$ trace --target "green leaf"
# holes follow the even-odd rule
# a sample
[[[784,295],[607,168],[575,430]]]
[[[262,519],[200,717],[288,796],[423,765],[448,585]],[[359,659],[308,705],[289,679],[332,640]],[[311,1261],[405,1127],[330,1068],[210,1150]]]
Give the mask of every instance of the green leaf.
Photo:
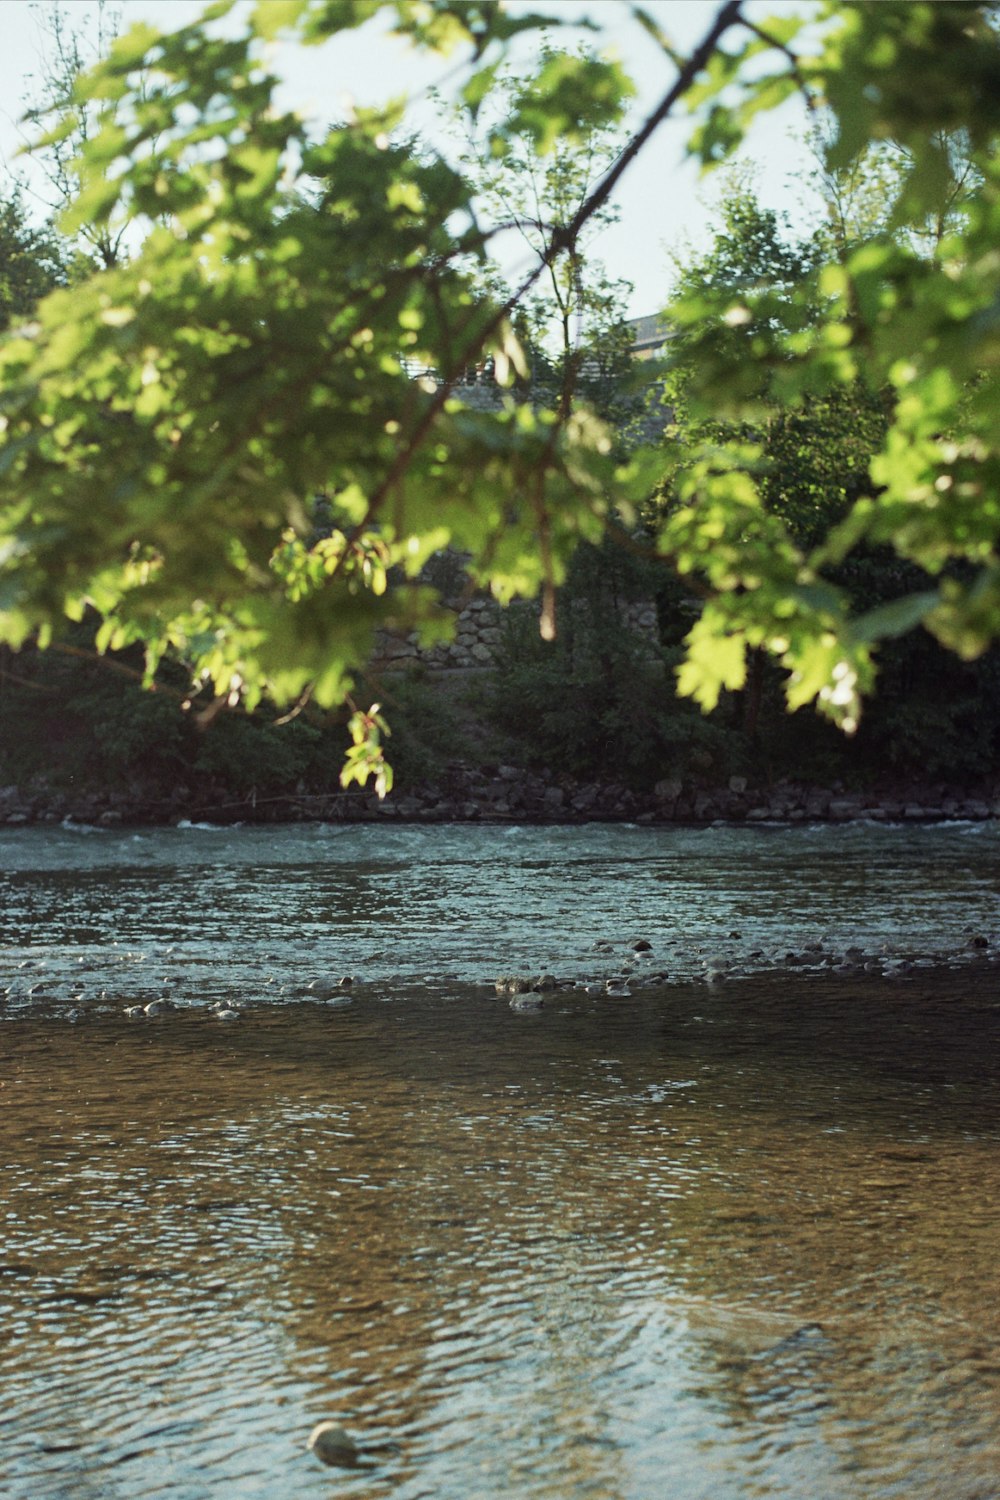
[[[744,686],[746,672],[746,637],[742,631],[732,631],[726,619],[709,605],[685,639],[686,658],[677,670],[678,690],[681,695],[692,697],[706,713],[715,709],[722,690],[737,691]]]
[[[251,24],[257,33],[266,41],[273,41],[281,32],[294,30],[300,23],[309,8],[309,0],[259,0],[252,12]]]
[[[868,644],[887,638],[893,638],[905,634],[923,622],[927,616],[940,602],[940,595],[936,589],[907,595],[876,607],[851,621],[851,634],[856,641]]]

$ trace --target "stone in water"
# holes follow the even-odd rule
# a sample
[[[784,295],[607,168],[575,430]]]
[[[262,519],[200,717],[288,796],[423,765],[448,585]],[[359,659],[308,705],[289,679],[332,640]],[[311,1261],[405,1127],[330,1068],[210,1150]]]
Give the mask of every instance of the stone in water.
[[[315,1427],[308,1440],[307,1447],[324,1463],[331,1466],[353,1467],[357,1464],[359,1455],[357,1445],[347,1432],[337,1424],[331,1421],[323,1421]]]

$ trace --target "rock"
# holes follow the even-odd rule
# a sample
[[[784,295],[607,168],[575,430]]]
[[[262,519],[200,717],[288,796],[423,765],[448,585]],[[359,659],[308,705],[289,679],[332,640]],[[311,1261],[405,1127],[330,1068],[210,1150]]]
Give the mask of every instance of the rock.
[[[733,775],[729,779],[728,786],[730,791],[735,794],[741,795],[746,792],[748,783],[746,777]]]
[[[632,942],[631,947],[634,952],[648,952],[652,951],[652,945],[647,939],[638,939]]]
[[[854,798],[842,797],[829,800],[828,813],[830,818],[836,821],[846,821],[856,818],[861,810],[860,799]]]
[[[221,1009],[215,1011],[216,1017],[219,1021],[230,1023],[241,1020],[241,1014],[238,1010],[228,1007]]]
[[[534,990],[540,993],[554,991],[557,987],[557,982],[554,976],[549,973],[543,973],[534,981]]]
[[[537,1011],[543,1008],[544,1002],[541,996],[535,993],[518,993],[510,1000],[509,1005],[512,1010],[519,1012]]]
[[[498,977],[495,983],[495,990],[498,995],[503,994],[521,995],[528,994],[532,991],[532,981],[524,976],[509,975]]]
[[[356,1443],[344,1429],[332,1421],[325,1421],[318,1424],[311,1433],[306,1446],[320,1461],[329,1466],[352,1468],[358,1464],[359,1451]]]
[[[961,803],[962,816],[973,819],[983,819],[990,817],[990,807],[986,802],[978,799],[969,799]]]
[[[176,1009],[175,1004],[170,1000],[166,998],[161,998],[148,1003],[144,1008],[145,1015],[152,1017],[167,1013]]]
[[[658,801],[674,801],[681,795],[682,785],[677,778],[664,778],[656,783],[654,787],[654,795]]]

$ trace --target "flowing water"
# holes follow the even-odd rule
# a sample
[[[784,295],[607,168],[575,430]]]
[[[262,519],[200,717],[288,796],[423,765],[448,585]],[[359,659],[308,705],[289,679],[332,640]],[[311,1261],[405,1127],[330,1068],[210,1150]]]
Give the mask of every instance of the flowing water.
[[[740,1500],[754,1496],[848,1500],[996,1500],[1000,1493],[1000,1051],[998,833],[991,827],[750,830],[357,828],[20,831],[0,835],[3,936],[0,1012],[0,1488],[4,1500],[188,1500],[342,1496],[404,1500]],[[542,1011],[518,1013],[483,979],[544,968],[581,986],[547,993]],[[304,1445],[314,1422],[340,1422],[359,1444],[355,1467],[324,1468]],[[124,1009],[167,991],[178,1009],[132,1019]],[[597,983],[632,961],[631,994],[607,997]],[[220,998],[239,1003],[241,1019],[224,1024],[209,1007]]]

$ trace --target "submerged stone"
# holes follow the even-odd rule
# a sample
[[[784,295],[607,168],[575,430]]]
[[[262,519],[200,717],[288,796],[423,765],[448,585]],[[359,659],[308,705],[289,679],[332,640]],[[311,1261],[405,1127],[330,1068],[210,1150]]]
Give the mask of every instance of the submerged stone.
[[[313,1429],[306,1446],[320,1461],[329,1466],[356,1467],[359,1457],[359,1451],[356,1443],[342,1427],[331,1421],[323,1421]]]

